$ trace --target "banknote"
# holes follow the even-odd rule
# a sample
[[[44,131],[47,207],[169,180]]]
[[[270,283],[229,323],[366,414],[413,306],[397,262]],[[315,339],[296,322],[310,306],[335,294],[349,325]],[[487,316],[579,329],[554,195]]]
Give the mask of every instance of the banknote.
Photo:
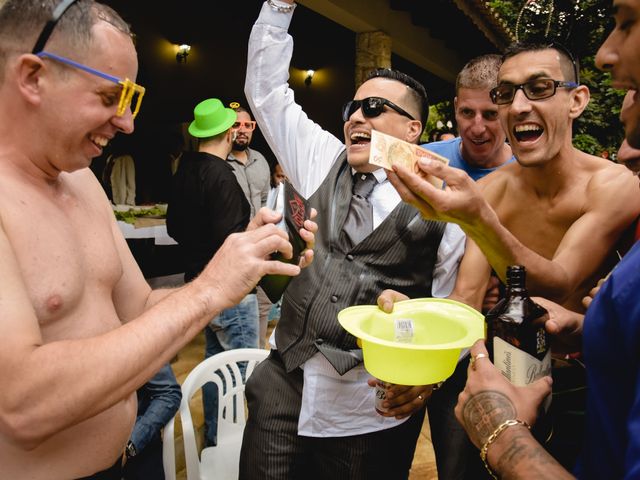
[[[416,164],[419,158],[427,158],[438,161],[448,165],[449,160],[444,157],[419,146],[399,139],[375,130],[371,130],[371,137],[369,163],[387,169],[391,169],[392,165],[399,164],[412,171],[417,171]],[[427,180],[438,188],[442,188],[443,181],[429,174]]]

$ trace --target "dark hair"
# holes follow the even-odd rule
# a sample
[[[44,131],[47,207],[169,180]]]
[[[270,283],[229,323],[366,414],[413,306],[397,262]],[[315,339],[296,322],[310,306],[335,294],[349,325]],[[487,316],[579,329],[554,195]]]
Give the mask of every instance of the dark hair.
[[[378,68],[370,72],[367,76],[366,81],[376,78],[385,78],[397,81],[402,83],[408,87],[409,100],[413,102],[419,113],[419,118],[422,123],[422,128],[425,128],[429,113],[429,104],[426,90],[422,84],[408,75],[396,70],[388,68]]]
[[[276,169],[279,165],[282,168],[278,161],[276,160],[277,161],[269,162],[270,176],[270,184],[271,188],[275,188],[277,186],[274,184],[273,177],[276,173]]]
[[[24,53],[31,52],[38,36],[47,22],[51,19],[54,9],[60,4],[60,0],[6,0],[0,11],[0,77],[4,72],[4,66],[9,54],[13,52]],[[85,52],[92,41],[92,28],[98,21],[105,21],[124,33],[130,35],[130,30],[128,25],[111,7],[98,3],[93,0],[76,0],[64,13],[56,24],[51,34],[51,42],[63,44],[62,50],[68,49],[77,52]],[[62,55],[67,51],[61,51]]]
[[[502,57],[503,62],[507,59],[525,52],[532,52],[552,49],[560,53],[560,64],[565,80],[580,83],[579,72],[579,65],[570,51],[564,46],[556,42],[550,43],[517,42],[510,45],[505,51]]]
[[[246,113],[251,117],[249,118],[253,118],[249,110],[241,106],[235,107],[231,106],[230,108],[231,108],[237,113],[242,113],[242,112]]]

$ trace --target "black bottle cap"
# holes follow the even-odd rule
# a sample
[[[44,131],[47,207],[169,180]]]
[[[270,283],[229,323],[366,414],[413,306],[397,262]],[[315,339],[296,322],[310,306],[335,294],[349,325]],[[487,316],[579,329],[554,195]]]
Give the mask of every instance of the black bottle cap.
[[[518,265],[507,266],[507,288],[525,288],[526,275],[526,271],[524,266]]]

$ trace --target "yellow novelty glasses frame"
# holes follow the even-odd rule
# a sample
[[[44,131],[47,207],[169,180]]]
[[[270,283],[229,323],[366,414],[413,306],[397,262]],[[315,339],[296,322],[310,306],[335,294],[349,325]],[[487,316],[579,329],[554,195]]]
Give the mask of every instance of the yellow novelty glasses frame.
[[[64,57],[46,51],[42,51],[36,54],[39,58],[47,58],[81,70],[115,83],[121,85],[121,91],[116,114],[118,116],[123,116],[127,108],[131,105],[136,94],[136,100],[134,108],[132,110],[132,118],[135,118],[139,112],[143,97],[145,93],[145,88],[133,82],[127,78],[123,80],[119,78],[89,67]]]

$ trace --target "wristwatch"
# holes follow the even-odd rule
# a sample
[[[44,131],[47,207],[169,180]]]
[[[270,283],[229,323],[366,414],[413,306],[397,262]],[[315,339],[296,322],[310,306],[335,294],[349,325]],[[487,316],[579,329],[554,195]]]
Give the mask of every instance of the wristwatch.
[[[276,4],[273,0],[266,0],[268,5],[273,9],[280,13],[289,13],[294,10],[294,9],[296,7],[296,3],[287,5]]]
[[[135,446],[131,440],[129,440],[125,448],[125,453],[127,458],[131,458],[136,456],[137,455],[137,451],[135,447]]]

